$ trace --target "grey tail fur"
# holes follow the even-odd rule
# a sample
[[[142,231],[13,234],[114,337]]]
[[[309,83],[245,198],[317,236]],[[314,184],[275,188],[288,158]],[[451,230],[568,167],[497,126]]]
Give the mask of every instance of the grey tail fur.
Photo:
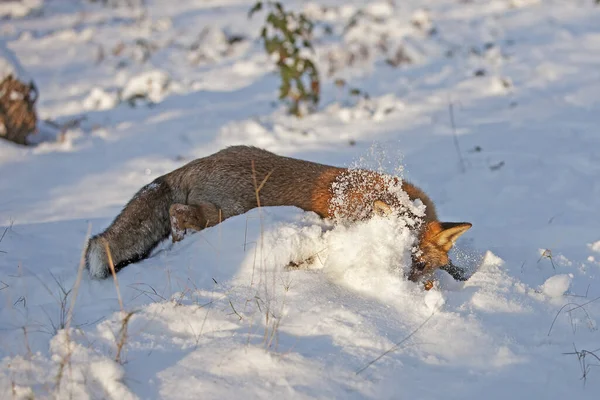
[[[90,238],[85,255],[85,263],[92,278],[101,279],[108,277],[111,273],[108,255],[105,248],[107,244],[116,271],[131,263],[138,261],[148,256],[153,249],[163,240],[169,236],[170,230],[169,208],[173,201],[173,195],[170,187],[163,177],[159,177],[151,183],[142,188],[127,204],[122,211],[105,231]]]

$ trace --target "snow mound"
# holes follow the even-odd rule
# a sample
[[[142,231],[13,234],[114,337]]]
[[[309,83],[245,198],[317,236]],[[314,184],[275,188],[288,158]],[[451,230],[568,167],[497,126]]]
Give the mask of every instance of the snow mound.
[[[402,218],[394,217],[390,218],[377,216],[366,222],[349,225],[340,225],[324,234],[322,245],[326,250],[318,255],[326,273],[330,278],[358,291],[367,292],[376,295],[384,295],[390,287],[390,280],[402,286],[407,284],[401,276],[409,272],[411,264],[411,255],[416,241],[416,237]]]
[[[163,100],[167,93],[171,83],[171,78],[167,72],[159,70],[153,70],[151,71],[143,72],[131,78],[124,87],[121,93],[121,100],[126,101],[135,102],[137,99],[148,100],[154,103],[157,103]]]
[[[9,0],[0,2],[0,18],[19,18],[24,17],[33,13],[41,10],[43,6],[43,0]]]
[[[280,224],[277,228],[264,233],[259,242],[256,253],[252,252],[246,257],[242,271],[238,277],[238,282],[242,284],[255,280],[256,275],[268,275],[277,280],[287,272],[299,269],[319,270],[329,280],[352,290],[383,301],[397,301],[399,296],[409,296],[418,286],[404,278],[409,272],[412,262],[412,255],[417,249],[415,245],[417,239],[411,226],[415,224],[414,220],[403,215],[375,216],[367,220],[350,223],[339,223],[334,225],[330,222],[323,221],[313,214],[309,214],[300,221]],[[432,299],[431,306],[444,304],[442,299]]]
[[[117,93],[111,93],[99,87],[94,87],[90,92],[88,96],[83,100],[83,105],[86,110],[105,110],[113,108],[119,103],[119,99]]]
[[[103,398],[133,400],[139,398],[129,390],[123,381],[125,377],[123,367],[108,357],[95,351],[88,345],[84,344],[86,339],[82,333],[72,329],[67,336],[66,331],[62,330],[50,340],[50,357],[46,358],[39,353],[20,356],[13,359],[3,359],[0,371],[0,389],[5,393],[13,393],[13,398],[22,399],[37,398],[39,394],[45,394],[49,396],[40,398],[76,398],[80,399]],[[34,394],[33,387],[38,393]]]
[[[264,263],[274,270],[288,265],[297,266],[308,266],[313,269],[322,269],[333,279],[362,290],[378,291],[380,280],[387,285],[387,279],[393,276],[399,277],[401,273],[407,272],[411,264],[411,252],[416,240],[415,236],[402,218],[396,217],[389,218],[376,216],[368,220],[350,224],[339,224],[332,227],[329,223],[316,220],[316,216],[312,216],[301,222],[282,224],[276,229],[264,233],[262,245],[269,250],[265,254]]]

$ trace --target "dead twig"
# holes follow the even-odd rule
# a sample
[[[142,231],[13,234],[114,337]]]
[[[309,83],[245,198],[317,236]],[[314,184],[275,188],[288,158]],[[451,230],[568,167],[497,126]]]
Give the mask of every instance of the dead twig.
[[[594,350],[590,351],[584,349],[580,351],[576,348],[575,344],[573,342],[574,352],[564,353],[562,354],[566,355],[576,355],[578,359],[582,373],[581,379],[586,383],[587,377],[592,366],[593,367],[600,367],[600,357],[596,353],[599,349]],[[590,357],[599,362],[598,364],[594,363],[590,363],[586,358]]]
[[[239,320],[241,321],[243,318],[236,310],[231,300],[229,299],[228,298],[229,304],[230,306],[233,311],[233,312],[237,317],[238,315]]]

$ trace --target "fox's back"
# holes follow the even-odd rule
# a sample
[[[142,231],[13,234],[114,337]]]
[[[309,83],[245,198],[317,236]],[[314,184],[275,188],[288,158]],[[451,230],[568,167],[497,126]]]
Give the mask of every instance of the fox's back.
[[[333,217],[348,220],[367,219],[375,213],[387,213],[393,210],[401,213],[421,216],[423,211],[409,200],[420,199],[426,206],[423,224],[412,224],[419,232],[419,247],[422,252],[410,275],[410,280],[417,280],[434,270],[448,264],[447,252],[454,242],[472,224],[464,223],[438,223],[434,206],[429,197],[418,188],[393,176],[366,170],[341,168],[277,155],[254,147],[234,146],[209,156],[195,160],[176,170],[158,178],[138,191],[113,222],[105,231],[90,238],[85,258],[87,267],[93,277],[102,278],[109,275],[112,260],[116,269],[146,257],[158,243],[172,233],[174,239],[187,229],[200,230],[217,224],[230,217],[241,214],[258,206],[295,206],[307,211],[312,211],[323,217]],[[110,262],[107,247],[112,257]]]
[[[190,197],[202,199],[217,205],[225,211],[229,208],[237,209],[242,212],[257,206],[256,191],[258,187],[260,206],[294,205],[305,210],[312,210],[326,217],[331,184],[344,169],[303,160],[280,156],[259,148],[243,146],[232,146],[207,157],[195,160],[168,175],[168,179],[174,187],[182,189],[187,199],[180,199],[188,203]],[[314,203],[322,197],[321,205]]]

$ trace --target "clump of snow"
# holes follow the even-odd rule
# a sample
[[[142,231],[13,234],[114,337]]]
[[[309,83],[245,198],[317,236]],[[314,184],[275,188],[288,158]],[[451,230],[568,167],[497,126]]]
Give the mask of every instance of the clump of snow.
[[[407,225],[405,219],[398,217],[381,217],[377,216],[368,221],[352,224],[347,226],[339,225],[332,230],[324,234],[324,242],[321,247],[327,249],[319,257],[328,276],[346,285],[358,290],[378,294],[385,292],[389,286],[390,280],[402,285],[403,275],[408,274],[412,263],[411,255],[416,242],[415,234]]]
[[[130,79],[123,88],[120,96],[123,101],[129,101],[134,102],[138,99],[144,99],[156,103],[161,102],[168,92],[171,81],[170,75],[167,72],[159,70],[153,70],[138,74]]]
[[[494,77],[490,79],[490,93],[500,94],[504,94],[505,93],[512,88],[513,84],[509,78],[499,77]]]
[[[443,295],[440,291],[434,288],[429,290],[426,294],[424,298],[425,305],[432,311],[437,311],[442,308],[446,301]]]
[[[419,9],[414,11],[411,18],[411,22],[417,27],[422,30],[426,32],[430,30],[432,25],[431,19],[430,15],[428,11],[424,9]]]
[[[594,252],[600,253],[600,240],[589,244],[588,243],[589,248]]]
[[[19,18],[24,17],[33,13],[41,10],[43,6],[43,0],[5,0],[0,2],[0,18]]]
[[[103,89],[99,87],[94,87],[90,92],[88,96],[83,100],[83,105],[86,110],[104,110],[114,108],[119,102],[119,98],[118,94],[114,92],[112,93]]]
[[[384,18],[389,17],[393,14],[394,10],[392,3],[380,1],[381,2],[370,2],[364,9],[365,13],[375,18]]]
[[[573,278],[573,274],[557,274],[547,279],[541,287],[543,293],[550,297],[560,297],[564,295],[569,289]]]

